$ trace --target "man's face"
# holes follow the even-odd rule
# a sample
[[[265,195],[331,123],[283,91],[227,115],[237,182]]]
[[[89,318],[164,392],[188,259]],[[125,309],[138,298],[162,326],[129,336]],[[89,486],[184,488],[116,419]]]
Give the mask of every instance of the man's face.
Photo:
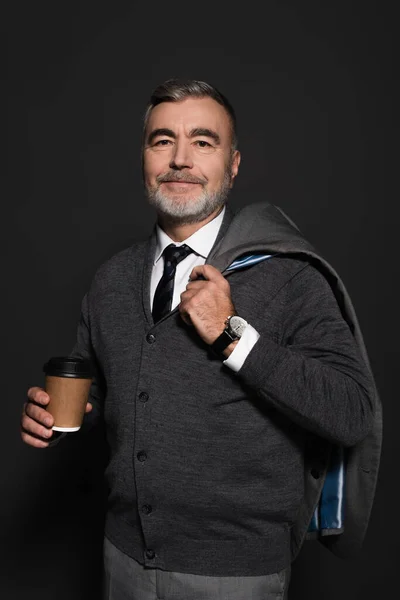
[[[144,181],[149,200],[161,217],[180,224],[188,224],[202,221],[224,204],[234,178],[237,174],[241,155],[236,150],[232,156],[231,145],[231,128],[229,118],[224,108],[212,98],[188,98],[179,102],[165,102],[158,105],[151,111],[145,135],[143,162]]]

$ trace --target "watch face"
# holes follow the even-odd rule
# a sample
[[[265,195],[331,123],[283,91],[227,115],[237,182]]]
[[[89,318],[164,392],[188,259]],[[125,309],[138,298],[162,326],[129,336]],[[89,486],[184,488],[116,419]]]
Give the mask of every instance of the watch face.
[[[242,336],[245,329],[247,325],[247,322],[242,318],[238,316],[232,316],[229,320],[229,328],[232,332],[233,334],[239,338]]]

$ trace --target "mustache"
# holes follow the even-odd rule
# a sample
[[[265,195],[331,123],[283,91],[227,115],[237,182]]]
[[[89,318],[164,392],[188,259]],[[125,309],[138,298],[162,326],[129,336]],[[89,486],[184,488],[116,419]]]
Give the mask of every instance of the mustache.
[[[196,177],[188,173],[180,172],[176,172],[172,171],[157,177],[156,180],[159,184],[165,182],[177,182],[196,183],[204,185],[208,182],[205,179]]]

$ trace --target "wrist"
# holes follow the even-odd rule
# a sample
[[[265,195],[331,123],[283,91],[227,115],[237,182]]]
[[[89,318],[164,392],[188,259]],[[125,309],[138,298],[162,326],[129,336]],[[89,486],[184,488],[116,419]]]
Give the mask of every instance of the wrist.
[[[226,360],[234,350],[248,324],[243,318],[235,314],[226,318],[225,324],[226,326],[222,333],[210,345],[212,351],[222,360]]]
[[[234,340],[222,353],[226,360],[230,356],[236,347],[239,342],[239,339],[235,340]]]

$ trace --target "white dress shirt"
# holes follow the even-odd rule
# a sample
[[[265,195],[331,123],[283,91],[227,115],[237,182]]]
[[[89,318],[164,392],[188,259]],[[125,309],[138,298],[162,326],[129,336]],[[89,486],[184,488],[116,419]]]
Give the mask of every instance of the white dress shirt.
[[[186,244],[194,251],[177,265],[174,283],[174,289],[171,309],[175,308],[180,302],[180,296],[185,290],[188,283],[190,274],[195,266],[204,264],[217,237],[225,211],[224,207],[220,214],[185,240],[181,242],[174,242],[157,224],[156,228],[157,242],[151,278],[150,296],[152,306],[157,285],[162,276],[164,267],[164,260],[163,253],[165,248],[172,243],[178,246]],[[222,362],[234,371],[239,371],[250,351],[260,337],[258,333],[249,323],[233,351],[227,359]]]

